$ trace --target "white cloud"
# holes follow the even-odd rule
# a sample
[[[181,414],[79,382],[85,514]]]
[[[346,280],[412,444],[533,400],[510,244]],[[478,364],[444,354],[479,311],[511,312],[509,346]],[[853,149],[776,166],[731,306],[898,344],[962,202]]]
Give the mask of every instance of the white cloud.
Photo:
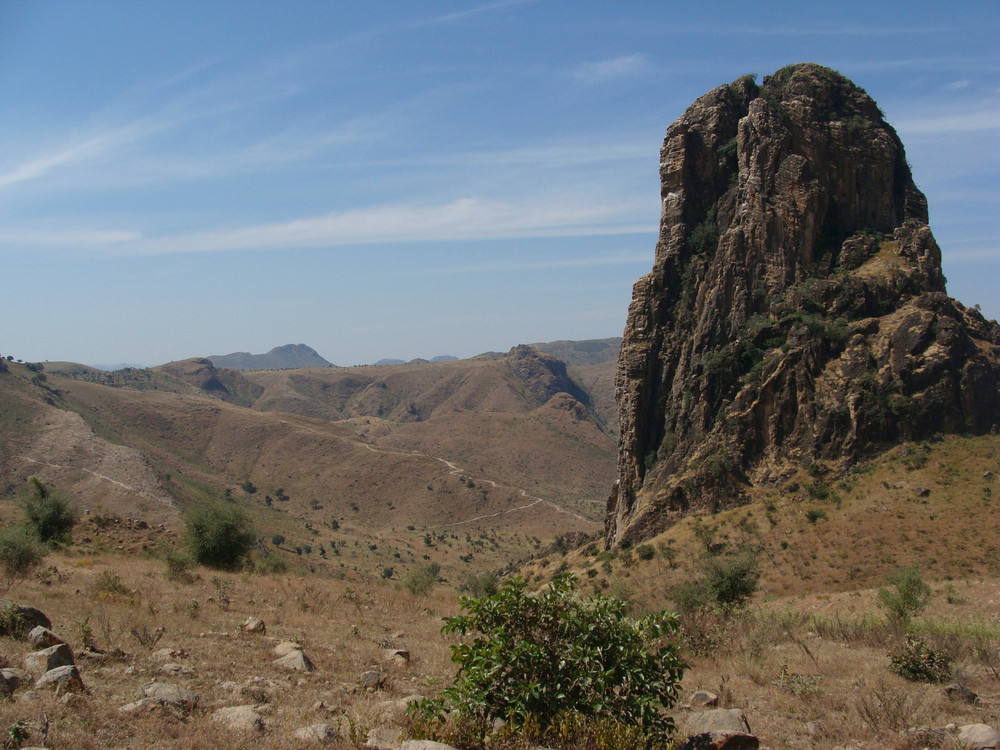
[[[0,235],[0,244],[70,245],[75,249],[82,246],[98,246],[117,255],[145,255],[266,249],[310,248],[382,243],[413,243],[417,242],[656,233],[655,222],[641,223],[634,220],[634,206],[628,203],[598,206],[571,199],[517,203],[464,198],[447,203],[434,205],[399,204],[375,206],[282,222],[172,236],[150,237],[126,231],[40,233],[33,235],[12,233]]]
[[[582,64],[572,74],[576,80],[589,84],[600,84],[619,79],[632,77],[641,73],[649,67],[649,62],[647,56],[640,54],[633,54],[610,59]]]
[[[153,238],[122,246],[121,250],[130,254],[149,254],[281,248],[337,246],[389,242],[419,242],[534,237],[581,236],[600,234],[655,232],[656,226],[625,221],[621,217],[633,214],[629,205],[596,207],[574,201],[515,204],[471,198],[463,198],[449,203],[427,206],[400,204],[368,207],[279,223],[161,238]]]

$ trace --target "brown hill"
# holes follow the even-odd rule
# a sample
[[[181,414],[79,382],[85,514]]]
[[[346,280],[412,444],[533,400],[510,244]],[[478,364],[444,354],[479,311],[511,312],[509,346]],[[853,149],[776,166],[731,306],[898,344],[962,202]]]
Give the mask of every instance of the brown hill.
[[[796,469],[823,461],[839,469],[894,444],[946,432],[984,432],[1000,424],[1000,326],[946,296],[938,248],[928,226],[926,200],[913,183],[902,145],[872,99],[842,75],[814,64],[786,67],[757,85],[747,76],[700,97],[669,129],[661,152],[661,190],[664,208],[653,270],[635,284],[618,365],[620,440],[618,478],[609,501],[608,542],[642,539],[667,527],[693,508],[717,510],[746,502],[749,487],[782,485]]]
[[[596,532],[601,515],[603,491],[613,472],[614,442],[588,409],[589,395],[569,377],[564,363],[527,347],[519,347],[500,359],[414,364],[397,367],[324,368],[240,373],[195,358],[146,370],[101,373],[64,364],[47,373],[12,364],[0,380],[5,429],[1,445],[9,495],[33,473],[73,495],[81,509],[178,527],[182,509],[225,495],[252,511],[265,538],[284,536],[284,549],[299,550],[304,565],[368,577],[385,566],[404,567],[428,557],[454,573],[501,565],[532,552],[556,536],[571,531]]]

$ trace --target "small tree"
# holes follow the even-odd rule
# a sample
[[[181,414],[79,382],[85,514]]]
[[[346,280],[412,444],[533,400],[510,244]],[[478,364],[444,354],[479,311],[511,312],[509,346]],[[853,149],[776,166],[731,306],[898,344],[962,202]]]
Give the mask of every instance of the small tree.
[[[415,595],[423,596],[429,593],[437,581],[440,573],[440,565],[436,563],[421,564],[410,570],[405,576],[402,581],[402,586]]]
[[[185,519],[187,530],[186,542],[192,557],[200,563],[212,567],[227,569],[237,568],[246,558],[255,540],[255,536],[249,517],[240,507],[230,504],[213,504],[200,507],[188,513]]]
[[[4,575],[5,590],[10,588],[14,581],[25,576],[34,568],[38,566],[43,558],[43,551],[39,546],[33,535],[23,526],[18,525],[0,529],[0,566]]]
[[[931,592],[929,587],[923,580],[918,566],[914,565],[910,567],[895,569],[886,576],[886,581],[893,589],[884,587],[879,589],[879,596],[881,603],[888,612],[890,619],[897,623],[906,626],[912,617],[927,606]]]
[[[72,529],[78,517],[66,497],[44,485],[38,477],[33,476],[29,478],[29,489],[22,501],[27,527],[45,544],[65,544],[70,542]]]
[[[445,689],[438,700],[422,702],[420,709],[425,715],[441,719],[452,710],[484,730],[498,717],[519,728],[534,723],[543,731],[570,713],[596,722],[611,716],[616,723],[637,728],[651,738],[664,740],[673,729],[673,721],[662,712],[676,701],[683,668],[674,647],[664,639],[678,628],[676,617],[662,612],[634,622],[625,615],[626,603],[602,595],[584,600],[574,593],[575,577],[567,574],[552,581],[547,589],[536,595],[528,594],[525,581],[519,577],[504,582],[496,594],[482,598],[462,597],[462,615],[446,618],[443,632],[473,637],[452,647],[452,659],[460,668],[454,684]]]

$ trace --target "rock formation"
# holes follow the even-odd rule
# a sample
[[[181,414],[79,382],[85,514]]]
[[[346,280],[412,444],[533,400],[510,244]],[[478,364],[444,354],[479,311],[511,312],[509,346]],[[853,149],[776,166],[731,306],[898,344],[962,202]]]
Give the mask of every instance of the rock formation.
[[[747,486],[779,482],[799,467],[818,461],[841,468],[888,445],[941,431],[984,432],[1000,423],[1000,326],[947,296],[938,247],[927,224],[927,200],[914,184],[901,142],[869,95],[837,72],[811,63],[784,68],[757,85],[750,75],[703,95],[669,128],[661,152],[661,222],[653,269],[635,284],[619,358],[616,385],[621,430],[617,481],[609,498],[606,524],[609,545],[641,539],[669,526],[690,509],[728,507],[744,501]]]

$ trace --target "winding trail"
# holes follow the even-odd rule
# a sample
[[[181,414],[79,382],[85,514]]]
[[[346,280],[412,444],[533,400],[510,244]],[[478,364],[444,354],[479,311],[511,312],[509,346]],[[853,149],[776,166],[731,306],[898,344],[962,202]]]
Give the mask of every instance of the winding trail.
[[[476,478],[482,483],[497,489],[506,489],[520,493],[521,497],[533,501],[524,505],[459,521],[441,525],[420,527],[421,530],[445,529],[477,522],[481,520],[500,517],[527,510],[541,504],[560,514],[566,515],[587,523],[594,523],[593,520],[551,501],[529,494],[525,489],[500,484],[492,479]],[[396,451],[376,447],[371,444],[338,436],[332,436],[354,446],[366,449],[374,453],[407,457],[415,457],[439,461],[447,467],[451,476],[473,476],[451,461],[439,456],[435,456],[417,451]],[[309,426],[286,420],[275,420],[280,423],[298,429],[331,438],[330,434]]]

